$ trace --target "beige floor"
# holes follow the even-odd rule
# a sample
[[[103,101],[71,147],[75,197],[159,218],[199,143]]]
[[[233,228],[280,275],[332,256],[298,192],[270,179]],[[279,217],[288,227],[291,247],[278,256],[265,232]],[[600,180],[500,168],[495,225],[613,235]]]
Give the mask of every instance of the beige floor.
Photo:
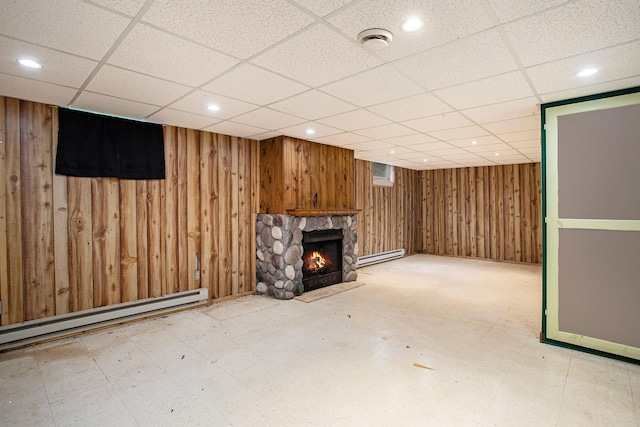
[[[216,426],[220,425],[259,426],[334,425],[339,426],[554,426],[638,426],[640,418],[640,366],[538,343],[540,327],[541,271],[539,267],[418,255],[360,270],[359,280],[367,285],[313,302],[283,301],[254,296],[82,336],[0,354],[0,426]]]

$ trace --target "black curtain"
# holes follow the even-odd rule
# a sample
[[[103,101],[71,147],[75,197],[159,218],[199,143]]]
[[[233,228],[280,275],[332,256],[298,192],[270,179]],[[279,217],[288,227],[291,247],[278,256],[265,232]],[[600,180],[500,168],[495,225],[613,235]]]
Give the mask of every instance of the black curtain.
[[[115,177],[123,179],[165,179],[164,145],[162,125],[124,119],[61,108],[59,108],[59,119],[58,145],[56,159],[56,174],[80,177]]]

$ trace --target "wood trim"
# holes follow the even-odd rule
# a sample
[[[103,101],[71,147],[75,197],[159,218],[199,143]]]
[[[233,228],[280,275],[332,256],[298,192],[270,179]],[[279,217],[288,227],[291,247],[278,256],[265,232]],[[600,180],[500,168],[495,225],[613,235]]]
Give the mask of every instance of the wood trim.
[[[303,217],[320,216],[342,216],[358,214],[363,209],[329,209],[325,210],[321,209],[286,209],[286,213],[293,216]]]

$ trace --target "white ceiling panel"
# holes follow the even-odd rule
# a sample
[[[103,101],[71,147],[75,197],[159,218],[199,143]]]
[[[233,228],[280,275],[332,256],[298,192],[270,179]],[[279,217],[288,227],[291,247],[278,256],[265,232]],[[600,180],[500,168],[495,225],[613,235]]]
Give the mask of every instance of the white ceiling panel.
[[[540,110],[539,104],[536,97],[530,97],[512,101],[468,109],[461,111],[464,115],[477,123],[488,123],[539,114]]]
[[[193,87],[197,87],[237,64],[238,60],[205,47],[146,25],[142,24],[136,26],[127,36],[109,59],[109,63],[141,73],[176,82]],[[163,46],[163,53],[159,55],[156,46]]]
[[[353,4],[328,18],[329,22],[334,25],[354,40],[361,31],[371,28],[382,28],[391,32],[395,36],[389,48],[379,53],[383,57],[389,60],[397,59],[483,30],[493,25],[480,0],[460,0],[453,2],[436,2],[428,0],[364,0]],[[410,16],[420,17],[424,22],[423,30],[415,33],[404,33],[400,28],[402,22]]]
[[[45,0],[3,0],[0,4],[0,34],[7,35],[29,42],[94,59],[101,60],[129,23],[131,20],[96,6],[77,0],[59,0],[55,1]]]
[[[617,90],[640,86],[640,76],[638,76],[609,82],[591,85],[573,89],[564,90],[547,94],[542,94],[541,97],[543,103],[547,103],[579,97],[592,95]]]
[[[516,52],[525,66],[529,66],[579,54],[598,49],[623,43],[640,38],[640,9],[636,0],[582,0],[568,3],[562,6],[505,26],[505,30]]]
[[[201,129],[219,122],[220,120],[215,118],[181,111],[165,108],[147,118],[150,119],[148,120],[175,126],[185,127],[185,126],[191,129]]]
[[[503,143],[498,143],[496,144],[478,145],[465,148],[468,151],[480,155],[487,155],[484,153],[493,153],[502,151],[507,150],[516,151],[507,144]]]
[[[343,113],[349,111],[355,110],[357,107],[353,105],[317,90],[311,90],[270,105],[270,108],[290,114],[305,118],[309,120],[314,120]]]
[[[228,119],[253,110],[258,109],[257,105],[251,104],[204,91],[197,90],[191,93],[170,105],[170,108],[192,113],[209,116],[220,119]],[[208,110],[208,106],[212,104],[217,105],[220,109],[216,111],[212,111]]]
[[[139,102],[145,101],[150,104],[162,106],[167,104],[179,97],[184,95],[192,89],[190,87],[162,80],[111,66],[105,65],[100,70],[87,86],[87,90]]]
[[[90,111],[94,111],[99,110],[104,113],[137,119],[144,119],[151,114],[158,110],[158,106],[151,105],[133,101],[85,91],[83,91],[73,103],[72,107]]]
[[[445,160],[455,161],[464,160],[479,160],[482,158],[477,155],[472,153],[464,152],[466,153],[458,154],[444,155],[440,155],[441,158]]]
[[[314,19],[284,0],[273,0],[266,2],[259,2],[251,0],[241,0],[212,2],[208,0],[156,0],[142,19],[147,22],[230,55],[245,59],[261,51],[312,23]]]
[[[0,86],[2,95],[15,98],[46,103],[54,105],[66,106],[76,94],[78,90],[48,83],[0,73]]]
[[[473,125],[474,123],[457,112],[453,112],[411,120],[403,122],[404,125],[421,132],[429,133],[441,130],[443,130],[464,127]]]
[[[483,136],[471,138],[453,139],[447,140],[448,143],[457,147],[465,148],[468,147],[482,145],[487,145],[499,143],[503,143],[500,139],[493,135],[486,135],[488,136]],[[472,144],[474,140],[477,144]]]
[[[293,0],[313,13],[319,16],[323,17],[331,13],[352,2],[354,0]]]
[[[465,154],[471,154],[460,148],[447,148],[449,149],[434,150],[430,150],[428,151],[431,155],[439,157],[444,156],[456,155]]]
[[[252,60],[253,63],[287,76],[310,86],[315,87],[344,78],[381,64],[381,61],[365,51],[354,42],[349,41],[324,25],[316,25],[291,38]]]
[[[541,145],[541,140],[539,139],[534,139],[530,140],[527,140],[509,143],[510,146],[516,149],[520,150],[526,148],[536,148],[540,149]]]
[[[387,142],[400,146],[407,146],[426,143],[433,143],[438,141],[434,138],[420,133],[416,133],[416,134],[384,139]]]
[[[322,90],[346,101],[363,107],[395,100],[401,98],[418,94],[424,91],[417,85],[399,73],[392,66],[380,66],[366,71],[362,73],[328,85],[323,87]]]
[[[529,155],[533,154],[540,155],[541,153],[541,147],[531,147],[527,148],[524,148],[518,149],[519,152],[525,155]]]
[[[306,120],[287,114],[272,110],[268,108],[261,108],[233,118],[235,122],[251,125],[265,129],[272,130],[286,128],[303,122]]]
[[[253,65],[246,63],[218,78],[214,81],[202,87],[201,89],[234,98],[257,104],[265,105],[299,93],[308,90],[309,87]]]
[[[250,138],[260,141],[267,139],[268,139],[283,135],[279,132],[273,131],[267,131],[269,132],[264,132],[250,136]]]
[[[402,60],[397,63],[398,67],[421,84],[431,90],[452,86],[518,69],[516,62],[497,31],[490,31],[471,36],[427,51]]]
[[[541,125],[541,120],[539,115],[534,116],[530,116],[485,124],[481,125],[490,132],[494,134],[499,134],[508,133],[531,130],[539,130]]]
[[[333,127],[347,131],[353,131],[391,123],[390,121],[365,110],[356,110],[353,111],[318,120],[320,122]]]
[[[640,41],[610,48],[528,68],[527,73],[530,77],[539,94],[543,94],[611,81],[620,79],[640,71]],[[592,76],[578,77],[577,73],[586,68],[595,68],[599,71]]]
[[[31,79],[77,88],[81,87],[87,78],[96,66],[97,62],[24,42],[0,36],[0,73],[4,73]],[[33,69],[24,67],[18,64],[17,59],[28,58],[36,61],[44,66],[40,69]]]
[[[279,129],[283,134],[297,138],[309,140],[310,139],[320,138],[341,133],[343,131],[319,123],[311,122],[305,122],[292,126]],[[314,133],[310,135],[306,131],[313,128]]]
[[[385,155],[389,158],[400,158],[395,156],[410,153],[415,153],[415,151],[409,149],[404,147],[391,146],[391,147],[379,149],[371,150],[367,150],[375,154]]]
[[[481,80],[463,84],[435,91],[436,95],[454,107],[460,109],[466,109],[486,105],[509,101],[520,98],[531,97],[533,93],[522,74],[518,71],[508,73],[491,77]]]
[[[505,142],[510,143],[514,142],[521,141],[536,139],[540,140],[541,136],[541,130],[528,130],[524,131],[509,133],[495,135]]]
[[[96,3],[113,10],[133,17],[137,14],[147,1],[148,0],[90,0],[94,3]]]
[[[227,121],[223,121],[207,127],[202,130],[227,135],[231,135],[239,137],[248,138],[254,135],[259,134],[266,130],[244,124]]]
[[[411,96],[401,99],[372,106],[368,107],[367,109],[377,114],[394,121],[405,121],[448,112],[453,109],[430,93],[422,93],[417,95]]]
[[[436,138],[443,140],[453,140],[467,138],[474,138],[482,136],[488,135],[488,132],[479,126],[474,125],[472,126],[463,127],[433,132],[429,132],[430,135]]]
[[[526,16],[536,13],[545,9],[553,7],[567,1],[568,0],[543,0],[529,1],[499,0],[488,0],[489,3],[492,9],[496,14],[500,21],[504,23]]]
[[[495,161],[499,161],[499,158],[522,157],[522,155],[516,150],[508,148],[504,148],[506,149],[501,149],[490,152],[481,152],[475,153],[479,156],[492,159]]]
[[[368,141],[372,140],[361,135],[354,134],[354,133],[345,132],[339,134],[316,138],[312,140],[329,145],[342,146],[349,149],[349,145],[362,142]]]
[[[413,130],[399,124],[390,124],[361,130],[354,132],[356,133],[372,139],[375,138],[384,140],[388,142],[392,138],[405,136],[416,133]]]
[[[403,153],[395,155],[395,157],[399,159],[406,160],[417,161],[422,162],[426,157],[424,153],[419,152],[412,150],[411,149],[410,151]]]
[[[348,148],[357,151],[361,150],[370,151],[383,149],[387,149],[389,150],[395,147],[394,145],[381,141],[366,141],[368,142],[363,142],[349,145]]]
[[[414,144],[407,147],[416,151],[423,152],[429,152],[437,150],[450,149],[455,147],[445,142],[433,142],[431,143],[424,143]]]

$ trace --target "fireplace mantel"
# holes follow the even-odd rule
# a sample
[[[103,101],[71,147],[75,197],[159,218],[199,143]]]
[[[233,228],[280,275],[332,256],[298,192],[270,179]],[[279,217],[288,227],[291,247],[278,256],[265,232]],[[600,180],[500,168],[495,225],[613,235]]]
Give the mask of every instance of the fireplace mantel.
[[[326,210],[318,209],[286,209],[286,213],[292,216],[303,217],[326,216],[338,216],[355,215],[361,211],[361,209],[330,209]]]

